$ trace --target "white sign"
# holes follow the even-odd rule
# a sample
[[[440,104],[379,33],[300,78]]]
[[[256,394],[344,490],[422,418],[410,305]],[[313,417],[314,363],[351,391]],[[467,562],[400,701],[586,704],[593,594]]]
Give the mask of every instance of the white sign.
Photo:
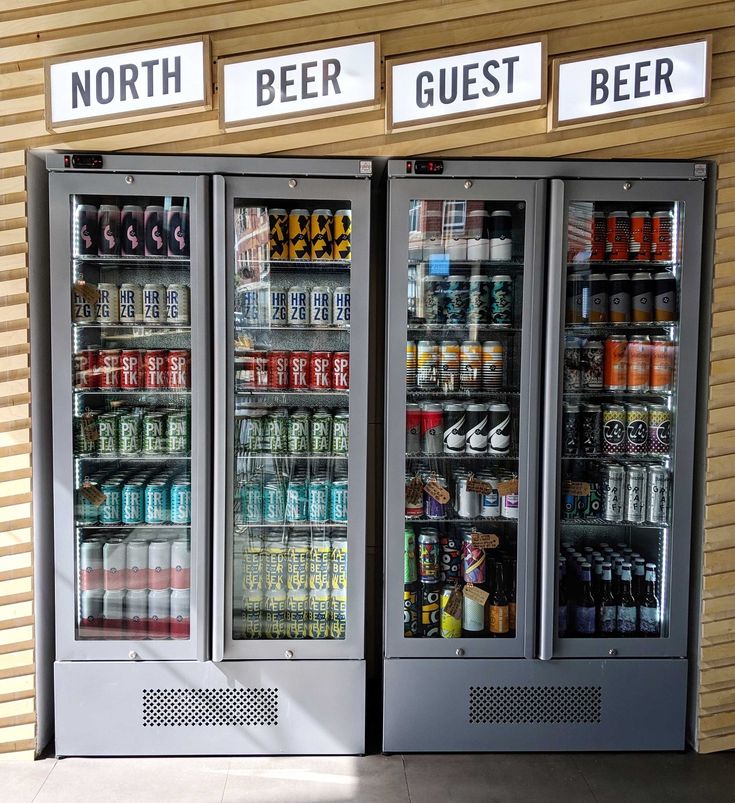
[[[510,107],[538,105],[545,103],[545,45],[541,41],[418,61],[390,64],[389,128],[419,124],[449,117],[484,114]]]
[[[92,58],[51,62],[46,65],[48,93],[47,98],[47,123],[50,128],[70,123],[122,115],[134,115],[160,109],[203,104],[208,102],[208,87],[205,83],[205,40],[199,40],[124,52],[116,52]]]
[[[288,116],[319,114],[330,109],[351,109],[359,106],[372,105],[379,103],[376,75],[377,47],[375,39],[341,46],[335,45],[312,51],[281,54],[270,57],[261,56],[222,62],[220,86],[223,96],[221,106],[221,122],[223,127],[241,124],[261,123]]]
[[[604,116],[617,115],[661,107],[689,104],[705,100],[708,94],[709,72],[709,49],[707,40],[631,52],[621,53],[584,60],[559,63],[556,85],[556,99],[555,122],[559,124],[589,120]]]

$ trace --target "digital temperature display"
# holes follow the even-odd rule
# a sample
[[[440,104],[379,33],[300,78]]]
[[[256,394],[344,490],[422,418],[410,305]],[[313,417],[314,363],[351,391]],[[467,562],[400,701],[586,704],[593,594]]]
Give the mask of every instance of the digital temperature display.
[[[425,174],[430,175],[442,175],[444,167],[443,161],[427,160],[416,160],[414,163],[414,173],[417,175]]]

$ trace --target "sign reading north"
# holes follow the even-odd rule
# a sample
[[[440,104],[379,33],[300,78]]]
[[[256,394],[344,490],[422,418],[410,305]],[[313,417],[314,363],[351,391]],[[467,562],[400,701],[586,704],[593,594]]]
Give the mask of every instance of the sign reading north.
[[[221,120],[223,127],[261,123],[287,116],[303,116],[320,114],[331,109],[350,109],[378,104],[376,73],[377,50],[375,39],[338,46],[330,46],[317,50],[264,57],[226,61],[222,64],[220,86],[223,93],[221,108]]]
[[[205,40],[199,40],[124,52],[116,52],[94,57],[47,63],[47,123],[50,128],[78,122],[124,115],[134,115],[176,107],[208,104],[208,87],[205,81]]]
[[[667,107],[695,104],[706,100],[709,90],[709,68],[710,52],[709,43],[707,39],[700,41],[603,56],[584,60],[557,63],[555,123],[561,125]]]
[[[424,60],[390,64],[389,128],[414,125],[455,117],[473,116],[513,107],[542,105],[545,101],[545,51],[543,42],[533,42]]]

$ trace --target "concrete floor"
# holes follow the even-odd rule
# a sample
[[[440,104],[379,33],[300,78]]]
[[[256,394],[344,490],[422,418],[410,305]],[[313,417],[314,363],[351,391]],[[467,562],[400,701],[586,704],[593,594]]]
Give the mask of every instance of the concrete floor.
[[[562,803],[593,801],[616,803],[677,803],[682,801],[730,802],[735,800],[735,754],[657,754],[488,754],[337,757],[86,759],[47,759],[36,762],[0,762],[0,799],[5,803],[125,802],[140,803],[255,801],[259,803],[334,803],[345,801],[372,803],[473,803],[552,801]]]

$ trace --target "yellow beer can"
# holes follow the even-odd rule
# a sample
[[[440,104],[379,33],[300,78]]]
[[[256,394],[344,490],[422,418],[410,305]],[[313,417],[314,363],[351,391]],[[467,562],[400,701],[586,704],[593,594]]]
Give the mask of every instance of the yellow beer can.
[[[271,260],[289,260],[289,216],[285,209],[279,209],[275,208],[269,210],[269,224],[270,228],[269,253]]]
[[[309,260],[311,255],[310,244],[310,214],[308,210],[304,209],[294,209],[290,212],[288,221],[289,233],[289,260]]]
[[[332,260],[333,242],[332,236],[333,232],[333,220],[331,210],[325,209],[317,209],[311,212],[310,221],[311,249],[311,260]]]
[[[352,225],[351,214],[351,210],[348,209],[336,210],[334,215],[333,232],[333,258],[340,260],[351,260],[351,231]]]

